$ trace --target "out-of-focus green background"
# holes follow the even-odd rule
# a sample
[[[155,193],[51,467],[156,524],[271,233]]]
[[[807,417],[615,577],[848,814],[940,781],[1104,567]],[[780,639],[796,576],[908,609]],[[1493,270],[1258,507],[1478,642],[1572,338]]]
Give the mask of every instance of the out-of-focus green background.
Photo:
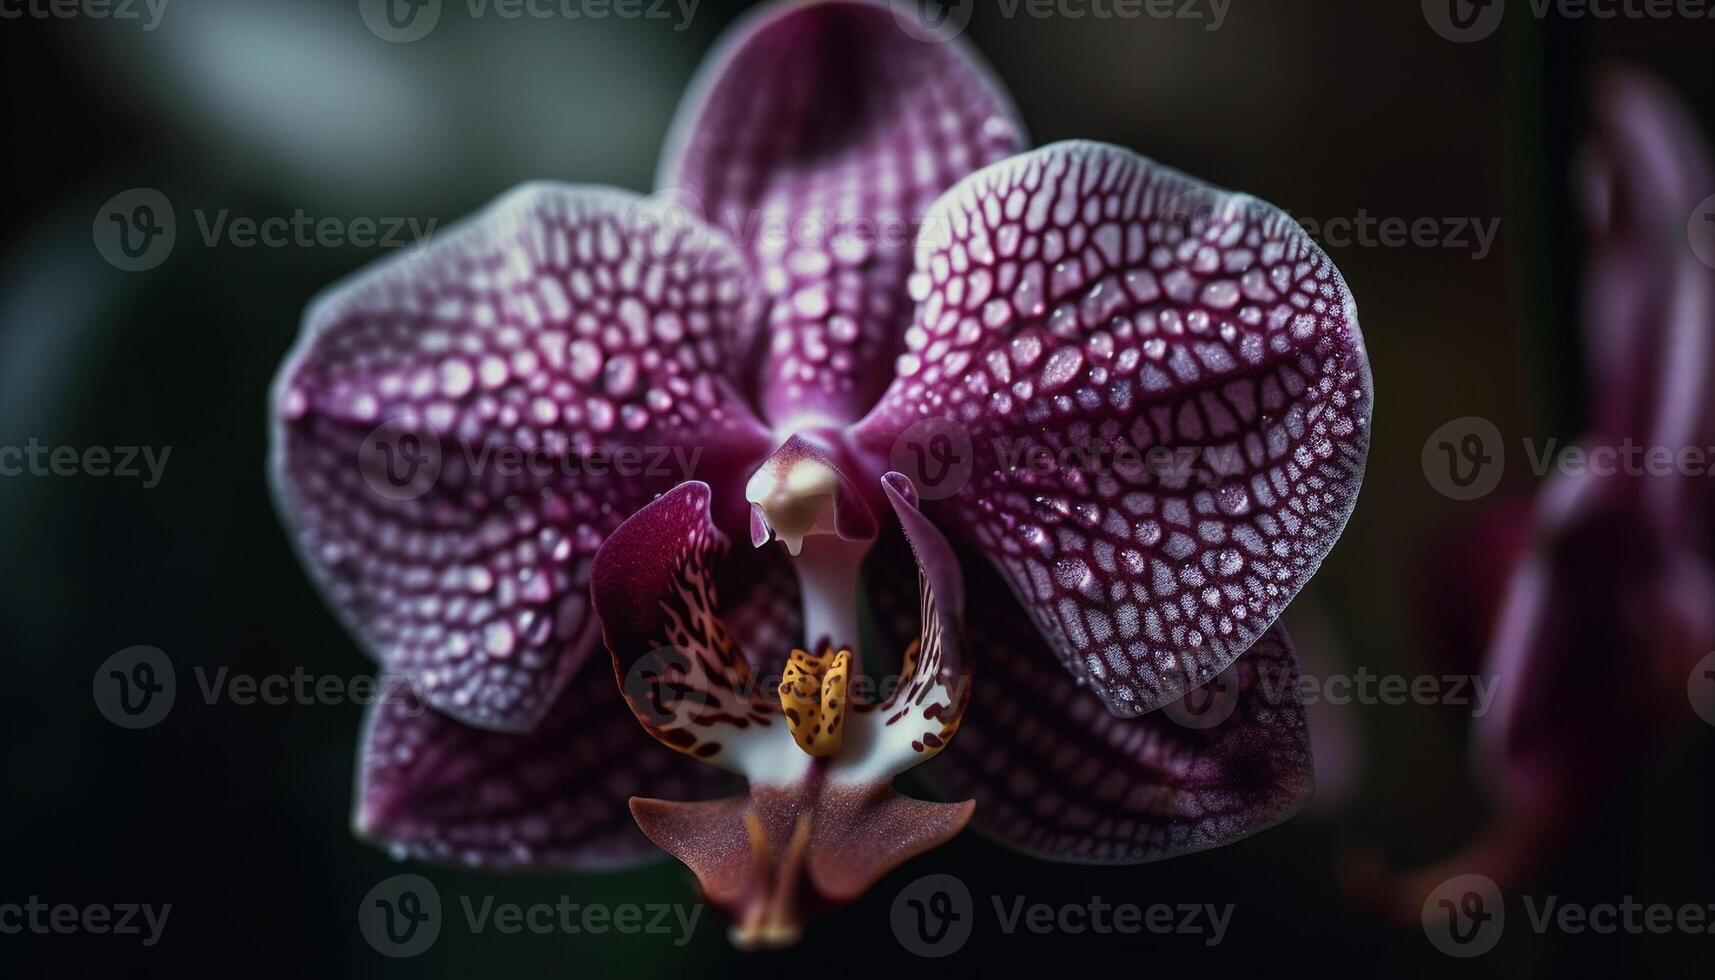
[[[1403,866],[1445,855],[1482,825],[1483,803],[1466,770],[1462,708],[1376,705],[1322,713],[1355,735],[1350,773],[1329,761],[1324,794],[1308,814],[1233,847],[1142,868],[1061,867],[1017,856],[972,835],[903,868],[788,954],[736,954],[710,912],[683,948],[650,936],[473,935],[456,921],[458,894],[509,901],[694,902],[689,876],[675,864],[606,874],[494,876],[397,864],[348,832],[359,706],[203,704],[191,670],[360,677],[371,669],[312,592],[279,527],[263,481],[266,387],[313,292],[380,254],[376,249],[206,245],[194,215],[410,218],[448,223],[524,179],[551,178],[648,190],[667,122],[693,69],[740,7],[702,0],[691,19],[505,19],[450,1],[430,37],[391,45],[366,29],[354,0],[170,0],[156,29],[118,20],[0,19],[4,111],[0,195],[0,444],[172,446],[161,485],[96,478],[0,478],[0,900],[173,903],[161,944],[147,950],[119,937],[0,935],[0,975],[172,975],[198,962],[246,976],[720,976],[801,969],[838,973],[1087,971],[1529,976],[1706,975],[1715,936],[1537,936],[1517,925],[1487,957],[1462,963],[1438,954],[1419,929],[1384,925],[1342,898],[1335,871],[1343,854],[1375,847]],[[1566,195],[1591,65],[1608,57],[1644,64],[1671,80],[1715,127],[1710,61],[1715,21],[1540,21],[1516,8],[1493,38],[1459,45],[1436,35],[1416,0],[1234,0],[1224,20],[1005,17],[995,0],[977,0],[967,32],[1012,91],[1037,143],[1078,136],[1120,144],[1320,222],[1346,217],[1500,220],[1490,255],[1459,247],[1329,247],[1355,292],[1377,379],[1374,451],[1356,518],[1288,621],[1321,662],[1405,675],[1475,669],[1480,649],[1446,649],[1436,598],[1466,584],[1424,573],[1434,553],[1497,500],[1532,489],[1522,472],[1485,504],[1457,503],[1435,493],[1418,462],[1428,433],[1457,416],[1488,416],[1510,437],[1574,432],[1580,395],[1572,294],[1581,254]],[[1638,764],[1591,831],[1531,886],[1576,901],[1715,902],[1714,732],[1704,729]],[[987,913],[957,960],[916,960],[893,937],[888,908],[902,886],[931,871],[959,876],[979,901],[1235,903],[1232,932],[1214,949],[1192,936],[1003,935]],[[428,954],[396,962],[377,955],[358,932],[355,910],[371,886],[404,869],[429,875],[454,916]],[[165,723],[137,733],[110,725],[91,702],[91,674],[111,653],[140,643],[165,649],[178,668],[179,700]],[[119,272],[96,252],[91,226],[104,201],[134,186],[159,189],[176,209],[179,239],[168,261],[144,273]]]

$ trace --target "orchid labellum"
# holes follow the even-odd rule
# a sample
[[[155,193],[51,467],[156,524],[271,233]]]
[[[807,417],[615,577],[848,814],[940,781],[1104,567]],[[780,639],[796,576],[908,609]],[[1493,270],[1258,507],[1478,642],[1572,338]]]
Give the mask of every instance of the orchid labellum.
[[[1078,141],[1029,150],[1007,98],[964,43],[908,30],[880,3],[830,1],[776,6],[746,19],[705,68],[677,121],[654,197],[571,185],[529,184],[420,251],[364,271],[314,304],[276,388],[276,471],[282,508],[328,601],[387,670],[404,676],[432,711],[384,705],[368,725],[358,831],[417,856],[488,866],[579,868],[636,860],[657,845],[686,863],[747,944],[790,942],[810,913],[856,898],[890,869],[974,824],[1000,840],[1049,859],[1137,863],[1219,845],[1280,821],[1303,804],[1312,779],[1293,650],[1274,620],[1330,550],[1355,503],[1368,441],[1369,370],[1350,292],[1332,263],[1286,215],[1262,202],[1213,189],[1122,149]],[[376,493],[376,432],[404,433],[434,474],[407,493]],[[1232,711],[1220,725],[1183,724],[1162,709],[1213,681]],[[923,774],[948,803],[900,796],[893,778],[933,758]],[[1186,465],[1092,465],[1104,452],[1160,450]],[[554,465],[498,470],[499,446]],[[694,474],[646,465],[666,455],[696,462]]]

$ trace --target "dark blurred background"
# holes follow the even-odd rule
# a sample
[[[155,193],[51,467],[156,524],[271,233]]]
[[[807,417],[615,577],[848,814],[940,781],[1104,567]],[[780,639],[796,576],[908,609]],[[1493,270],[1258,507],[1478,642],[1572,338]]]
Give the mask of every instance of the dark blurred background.
[[[502,901],[695,901],[690,875],[672,862],[620,873],[497,877],[396,863],[349,833],[360,706],[203,704],[192,670],[361,677],[371,668],[312,591],[281,530],[264,484],[266,388],[314,291],[381,254],[381,249],[204,245],[192,213],[452,221],[524,179],[549,178],[648,190],[665,128],[692,70],[741,6],[704,0],[681,31],[672,20],[474,19],[451,1],[430,37],[393,45],[367,30],[354,0],[170,0],[159,21],[0,18],[5,123],[0,162],[0,445],[172,446],[163,480],[0,478],[0,901],[172,903],[170,921],[153,949],[121,937],[0,935],[0,975],[172,975],[202,963],[248,976],[729,976],[744,972],[1215,971],[1424,976],[1707,976],[1715,936],[1540,935],[1515,927],[1482,959],[1447,959],[1416,928],[1387,925],[1344,897],[1336,871],[1349,853],[1374,848],[1407,868],[1451,853],[1483,825],[1484,804],[1466,766],[1466,709],[1405,704],[1340,709],[1353,769],[1326,760],[1324,793],[1308,813],[1231,848],[1137,868],[1060,867],[1017,856],[970,834],[895,873],[790,954],[737,954],[710,912],[683,948],[649,936],[505,936],[448,926],[431,951],[413,959],[385,960],[359,934],[355,910],[371,886],[404,869],[425,873],[445,896],[492,893]],[[967,32],[1012,91],[1037,143],[1078,136],[1121,144],[1222,185],[1253,192],[1301,217],[1498,218],[1494,248],[1328,246],[1355,291],[1379,392],[1369,474],[1351,527],[1289,618],[1307,658],[1402,675],[1476,668],[1481,649],[1445,650],[1435,597],[1468,584],[1424,573],[1438,545],[1480,517],[1480,507],[1436,494],[1418,463],[1426,437],[1448,419],[1484,415],[1510,436],[1575,433],[1581,380],[1574,297],[1582,250],[1567,191],[1592,68],[1608,59],[1641,64],[1669,81],[1715,129],[1715,21],[1537,19],[1519,2],[1494,37],[1461,45],[1436,34],[1416,0],[1234,0],[1218,32],[1205,21],[1004,18],[993,0],[977,0]],[[1715,730],[1704,727],[1637,764],[1591,828],[1530,885],[1570,901],[1715,902]],[[957,875],[974,893],[1050,902],[1234,902],[1232,930],[1217,948],[1194,936],[1003,935],[988,916],[955,960],[917,960],[893,938],[888,907],[904,885],[932,871]],[[179,699],[166,721],[139,732],[109,724],[90,697],[93,672],[112,653],[141,643],[164,649],[178,668]],[[159,189],[176,209],[179,238],[169,260],[145,272],[118,271],[96,251],[91,226],[105,201],[135,186]],[[1502,493],[1533,489],[1522,467]]]

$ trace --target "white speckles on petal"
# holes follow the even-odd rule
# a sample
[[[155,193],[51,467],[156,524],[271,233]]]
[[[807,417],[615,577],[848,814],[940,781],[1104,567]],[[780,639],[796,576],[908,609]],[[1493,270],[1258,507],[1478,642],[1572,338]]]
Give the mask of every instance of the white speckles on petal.
[[[1266,628],[1330,550],[1354,504],[1368,445],[1369,369],[1347,289],[1329,260],[1289,217],[1258,202],[1207,187],[1120,149],[1068,142],[1018,156],[977,174],[943,197],[926,221],[946,234],[919,247],[912,296],[920,303],[894,385],[859,430],[864,441],[886,446],[920,417],[953,412],[967,427],[978,456],[969,486],[943,504],[994,560],[1067,666],[1125,715],[1147,711],[1215,675]],[[1179,218],[1186,200],[1209,204]]]
[[[314,306],[282,375],[274,467],[283,512],[324,592],[386,668],[412,678],[436,708],[480,727],[523,731],[538,720],[595,641],[584,604],[588,559],[617,523],[672,484],[651,477],[608,473],[599,481],[573,467],[518,465],[519,460],[564,459],[594,447],[621,424],[628,443],[705,444],[739,455],[765,451],[767,434],[723,383],[732,365],[724,345],[747,321],[753,293],[744,259],[727,245],[711,246],[694,263],[643,267],[651,204],[610,192],[532,184],[428,245],[357,276]],[[427,425],[406,443],[374,427],[386,418]],[[428,477],[404,494],[387,485],[388,473],[405,468]],[[720,340],[671,346],[661,342],[689,334]]]
[[[1083,356],[1080,350],[1074,347],[1060,349],[1050,356],[1041,374],[1041,385],[1046,391],[1062,387],[1074,380],[1083,365]]]

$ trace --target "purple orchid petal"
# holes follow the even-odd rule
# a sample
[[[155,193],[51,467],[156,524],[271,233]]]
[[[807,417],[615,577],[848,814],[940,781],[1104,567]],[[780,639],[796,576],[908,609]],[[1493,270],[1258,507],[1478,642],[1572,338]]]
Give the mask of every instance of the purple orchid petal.
[[[847,423],[864,414],[884,388],[910,312],[905,287],[917,222],[939,194],[965,175],[1024,147],[1023,132],[1007,97],[972,50],[957,38],[934,43],[907,32],[885,2],[792,2],[774,6],[745,20],[709,59],[678,113],[658,182],[677,199],[697,200],[712,222],[745,246],[773,303],[756,391],[765,417],[791,432],[793,419],[809,415],[828,423]]]
[[[636,827],[628,808],[628,798],[644,789],[700,799],[732,790],[732,779],[654,744],[641,731],[611,688],[606,664],[591,661],[532,733],[520,735],[475,730],[432,710],[404,686],[371,708],[364,738],[356,825],[359,835],[425,860],[501,868],[595,868],[631,863],[660,855]]]
[[[1435,864],[1403,875],[1390,873],[1376,854],[1354,855],[1347,870],[1347,889],[1379,912],[1401,922],[1415,922],[1430,892],[1455,874],[1481,873],[1508,889],[1563,851],[1618,782],[1673,725],[1678,712],[1663,707],[1681,700],[1693,664],[1715,644],[1715,574],[1702,554],[1682,546],[1661,552],[1645,517],[1636,511],[1637,490],[1630,477],[1585,475],[1553,481],[1540,494],[1536,544],[1523,555],[1505,591],[1483,673],[1495,686],[1495,702],[1473,725],[1472,766],[1497,804],[1490,825],[1461,851]]]
[[[802,774],[810,759],[789,737],[779,704],[758,697],[750,663],[733,642],[719,614],[715,567],[728,542],[710,517],[710,487],[692,481],[679,486],[642,509],[618,527],[595,557],[591,596],[624,698],[641,726],[663,744],[698,759],[752,778],[787,783]]]
[[[1680,697],[1693,664],[1715,644],[1715,573],[1704,556],[1686,548],[1658,549],[1647,526],[1648,518],[1632,509],[1633,477],[1584,475],[1551,483],[1539,504],[1539,547],[1526,555],[1511,583],[1499,617],[1486,671],[1499,679],[1494,707],[1475,724],[1474,760],[1505,803],[1564,818],[1578,818],[1596,804],[1642,750],[1668,730],[1673,715],[1661,709],[1665,699]],[[1605,719],[1600,726],[1588,724],[1592,716]]]
[[[1649,446],[1702,448],[1715,440],[1715,415],[1709,411],[1709,394],[1715,383],[1715,277],[1686,244],[1685,223],[1715,186],[1715,162],[1689,110],[1663,84],[1637,71],[1613,68],[1601,74],[1593,102],[1596,131],[1585,154],[1582,194],[1590,251],[1584,294],[1584,314],[1593,434],[1616,444],[1627,439]],[[1702,481],[1683,474],[1676,479],[1658,477],[1629,484],[1664,543],[1683,538]]]
[[[1585,291],[1585,319],[1593,400],[1592,427],[1599,432],[1650,440],[1651,444],[1681,445],[1702,437],[1710,422],[1698,396],[1710,389],[1710,370],[1715,369],[1709,325],[1715,318],[1715,279],[1685,243],[1685,222],[1715,185],[1715,163],[1688,109],[1657,80],[1633,70],[1610,68],[1601,75],[1593,104],[1597,130],[1586,153],[1581,186],[1590,250]]]
[[[798,579],[781,548],[741,548],[730,549],[716,570],[716,592],[721,598],[722,619],[737,648],[745,653],[754,672],[764,677],[779,675],[791,650],[803,645],[804,612]]]
[[[306,314],[303,333],[275,383],[273,472],[282,513],[328,601],[376,659],[409,679],[433,706],[466,723],[498,730],[527,730],[539,720],[595,641],[586,592],[590,559],[608,531],[655,494],[696,472],[738,492],[741,467],[767,452],[767,439],[741,399],[721,378],[733,325],[754,314],[755,298],[742,259],[720,238],[693,227],[672,238],[652,205],[618,192],[536,183],[519,189],[426,248],[379,264],[323,295]]]
[[[1075,141],[1024,154],[980,172],[950,191],[930,212],[912,286],[920,306],[893,386],[853,435],[856,447],[871,459],[934,458],[947,473],[971,475],[967,486],[933,486],[945,521],[994,561],[1058,656],[1120,716],[1146,713],[1214,677],[1262,635],[1331,549],[1355,503],[1369,437],[1370,373],[1351,295],[1333,264],[1288,216],[1252,198],[1220,192],[1122,149]],[[942,426],[936,447],[910,444],[924,423]]]
[[[1100,863],[1134,863],[1157,860],[1224,845],[1268,828],[1297,812],[1309,800],[1314,784],[1307,724],[1297,696],[1298,663],[1285,631],[1276,624],[1214,682],[1165,709],[1135,718],[1119,718],[1053,663],[1020,612],[1009,601],[1000,608],[975,610],[968,627],[970,646],[980,660],[972,703],[958,739],[922,772],[947,799],[976,799],[976,828],[1015,848],[1053,860]]]
[[[1505,888],[1551,859],[1585,824],[1627,771],[1682,718],[1687,676],[1715,643],[1715,551],[1707,529],[1708,484],[1685,468],[1642,472],[1622,466],[1600,472],[1594,465],[1582,473],[1553,476],[1538,492],[1529,546],[1515,564],[1497,616],[1484,670],[1497,681],[1495,704],[1473,726],[1473,766],[1497,801],[1493,824],[1464,851],[1429,869],[1393,878],[1374,859],[1355,864],[1353,888],[1400,919],[1415,918],[1428,891],[1451,874],[1482,872]],[[1585,158],[1582,201],[1590,240],[1584,311],[1591,408],[1581,450],[1622,450],[1627,444],[1670,451],[1709,446],[1715,421],[1715,277],[1687,246],[1685,225],[1715,182],[1715,165],[1698,124],[1667,87],[1631,69],[1610,69],[1601,76],[1593,98],[1594,130]]]
[[[1566,813],[1583,812],[1624,768],[1632,753],[1662,732],[1661,697],[1681,687],[1694,662],[1715,644],[1715,580],[1701,511],[1707,495],[1700,478],[1678,470],[1670,473],[1594,472],[1552,480],[1537,501],[1536,547],[1522,559],[1500,615],[1488,669],[1502,679],[1495,709],[1478,722],[1478,757],[1504,797],[1536,805],[1555,800]],[[1707,446],[1715,435],[1715,277],[1686,245],[1685,222],[1715,183],[1715,162],[1690,114],[1664,85],[1633,71],[1610,68],[1599,80],[1593,102],[1595,128],[1586,157],[1583,203],[1591,240],[1584,315],[1593,388],[1587,449],[1631,443],[1670,450]],[[1598,714],[1608,720],[1599,730],[1577,721]]]
[[[918,510],[916,491],[901,473],[887,473],[882,482],[918,571],[915,612],[907,618],[917,626],[902,659],[897,685],[885,702],[863,707],[848,725],[846,753],[834,763],[829,776],[837,783],[887,786],[895,775],[932,758],[947,747],[960,727],[971,697],[971,666],[964,649],[964,577],[955,554],[938,529]],[[889,573],[896,582],[901,578],[896,568]]]
[[[858,898],[885,874],[907,861],[952,839],[971,821],[972,803],[931,803],[901,796],[885,786],[829,786],[811,794],[802,787],[753,787],[751,794],[698,803],[637,798],[631,805],[638,824],[659,847],[675,856],[696,874],[703,897],[735,919],[734,942],[742,947],[778,947],[795,943],[807,918]]]

